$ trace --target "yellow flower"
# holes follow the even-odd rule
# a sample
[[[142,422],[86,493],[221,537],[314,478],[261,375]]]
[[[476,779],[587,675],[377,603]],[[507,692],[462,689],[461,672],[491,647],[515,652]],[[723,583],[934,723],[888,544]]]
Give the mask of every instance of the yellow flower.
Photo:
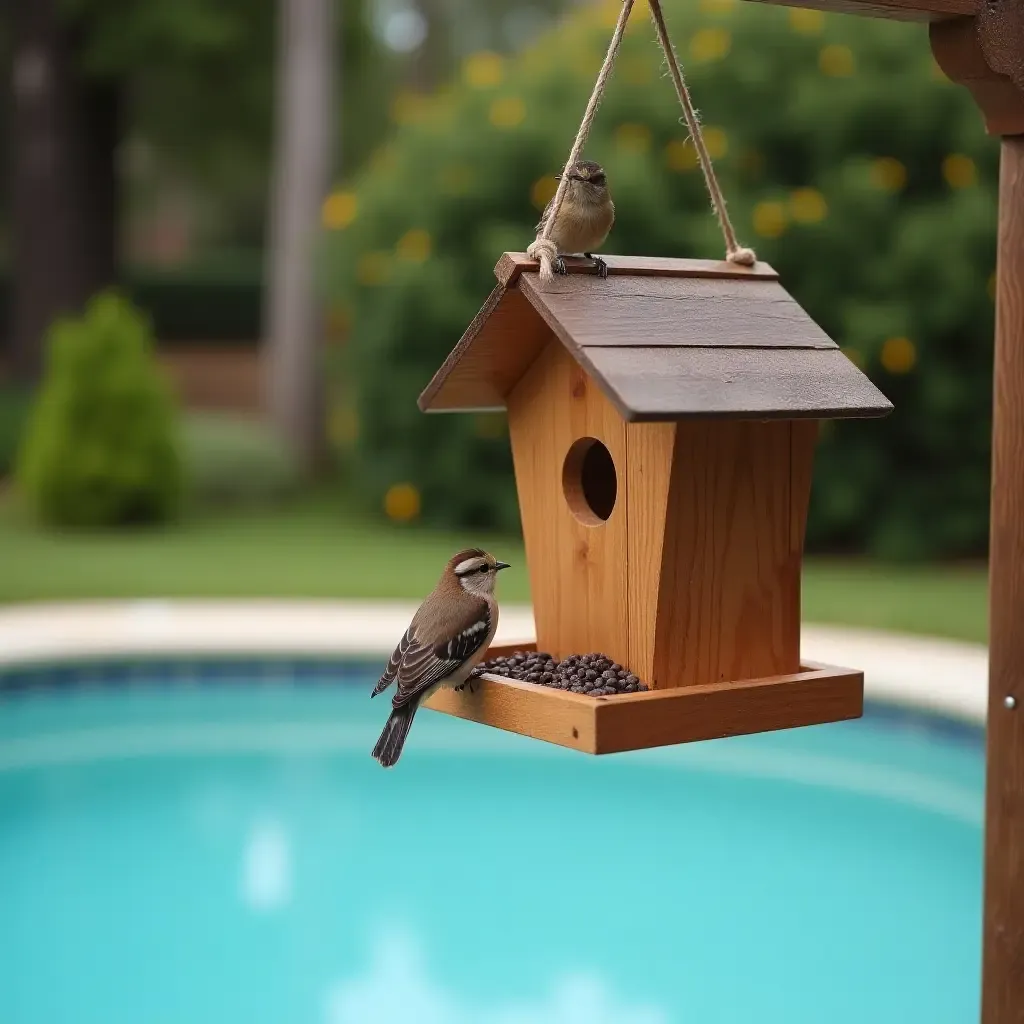
[[[793,31],[805,35],[820,35],[824,28],[824,17],[822,12],[813,9],[797,8],[791,8],[788,12],[788,20]]]
[[[469,190],[474,178],[472,168],[465,165],[451,165],[442,169],[440,176],[440,183],[442,191],[449,195],[456,196],[465,195]]]
[[[879,189],[891,192],[901,191],[904,187],[907,179],[907,171],[902,162],[895,158],[889,157],[882,157],[873,161],[870,171],[871,183]]]
[[[819,67],[822,73],[831,77],[850,77],[855,71],[855,60],[852,50],[848,47],[836,44],[831,44],[822,48],[819,54]]]
[[[354,193],[345,191],[338,191],[329,195],[324,201],[322,208],[322,220],[325,227],[332,230],[339,230],[348,226],[356,217],[358,206],[357,199]]]
[[[482,51],[468,57],[463,66],[463,75],[465,80],[470,86],[480,89],[497,86],[501,82],[503,75],[503,60],[499,54],[487,51]]]
[[[728,153],[728,138],[725,132],[721,128],[715,127],[707,127],[702,130],[707,150],[712,159],[721,159]]]
[[[970,157],[960,154],[950,154],[944,159],[942,167],[943,175],[950,187],[959,189],[972,186],[976,183],[977,177],[976,168],[974,162]]]
[[[384,508],[388,517],[395,521],[405,522],[414,519],[419,515],[421,507],[421,497],[417,488],[410,483],[399,483],[391,486],[386,493],[384,500]]]
[[[668,167],[673,170],[681,172],[693,170],[698,167],[698,160],[696,151],[691,141],[677,139],[668,143],[665,148],[665,160]]]
[[[840,350],[852,363],[860,369],[864,368],[864,358],[859,349],[852,347],[844,347]]]
[[[719,27],[703,28],[695,33],[690,43],[690,54],[696,62],[709,62],[722,59],[728,54],[731,47],[731,33],[725,29]]]
[[[820,222],[826,217],[828,210],[827,204],[821,193],[813,188],[806,187],[795,190],[790,197],[790,212],[793,219],[798,222],[807,224]]]
[[[624,123],[617,127],[615,133],[615,142],[618,147],[629,152],[644,153],[649,149],[651,142],[651,131],[646,125],[637,123]]]
[[[762,201],[755,206],[753,214],[753,223],[754,229],[760,236],[768,238],[776,238],[782,235],[786,228],[786,211],[782,203],[775,201]]]
[[[408,230],[399,240],[396,245],[396,252],[399,259],[409,262],[422,263],[429,257],[432,245],[430,234],[425,230],[416,228]]]
[[[895,375],[908,373],[916,361],[916,350],[912,341],[905,337],[900,336],[887,339],[882,348],[880,360],[885,370]]]
[[[391,265],[388,252],[374,251],[362,254],[357,264],[357,281],[364,286],[376,286],[386,283],[390,275]]]
[[[494,100],[490,107],[489,118],[493,126],[505,128],[518,126],[526,117],[526,110],[524,102],[519,97],[511,96]]]
[[[553,175],[545,175],[534,183],[531,189],[531,201],[535,208],[542,211],[550,200],[554,195],[557,188],[557,181]]]

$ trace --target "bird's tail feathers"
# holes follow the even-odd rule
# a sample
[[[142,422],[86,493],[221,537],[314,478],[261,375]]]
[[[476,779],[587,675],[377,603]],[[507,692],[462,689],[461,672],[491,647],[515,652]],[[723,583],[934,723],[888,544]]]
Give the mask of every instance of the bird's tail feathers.
[[[382,676],[381,678],[376,684],[371,694],[371,698],[377,696],[389,687],[394,680],[390,679],[386,676]]]
[[[385,769],[394,766],[400,757],[417,709],[417,704],[410,704],[399,708],[393,709],[371,754]]]

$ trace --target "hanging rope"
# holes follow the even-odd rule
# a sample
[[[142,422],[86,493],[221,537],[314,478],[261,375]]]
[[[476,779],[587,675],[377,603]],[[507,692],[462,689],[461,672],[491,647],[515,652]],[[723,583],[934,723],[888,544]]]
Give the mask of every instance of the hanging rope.
[[[545,281],[551,281],[554,275],[553,266],[558,255],[556,243],[549,237],[570,180],[569,173],[580,157],[612,70],[634,0],[624,0],[604,61],[600,70],[582,120],[540,234],[527,248],[527,255],[540,261],[540,278]]]
[[[738,243],[703,135],[700,123],[668,34],[660,0],[648,0],[659,41],[669,67],[669,71],[691,135],[708,191],[724,237],[727,260],[739,265],[752,266],[756,263],[756,255],[752,249],[741,247]],[[597,77],[580,126],[540,233],[527,249],[527,255],[539,261],[541,280],[550,281],[554,276],[554,264],[558,256],[557,247],[550,234],[569,183],[568,172],[578,162],[602,98],[616,58],[634,0],[624,0],[603,64]]]
[[[726,260],[740,265],[753,266],[756,262],[756,253],[751,249],[739,246],[735,232],[726,208],[726,203],[712,165],[699,119],[683,77],[679,63],[669,37],[660,0],[648,0],[658,39],[665,56],[676,93],[683,110],[688,129],[693,140],[713,208],[717,216],[726,246]]]

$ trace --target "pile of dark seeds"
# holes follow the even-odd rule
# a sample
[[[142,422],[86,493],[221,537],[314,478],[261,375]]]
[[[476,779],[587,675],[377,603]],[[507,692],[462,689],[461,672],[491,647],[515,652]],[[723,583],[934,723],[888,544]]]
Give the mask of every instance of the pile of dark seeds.
[[[509,678],[596,697],[643,691],[649,689],[635,675],[603,655],[596,653],[570,656],[557,663],[548,652],[517,652],[509,656],[502,656],[480,664],[473,672],[474,676],[491,673]]]

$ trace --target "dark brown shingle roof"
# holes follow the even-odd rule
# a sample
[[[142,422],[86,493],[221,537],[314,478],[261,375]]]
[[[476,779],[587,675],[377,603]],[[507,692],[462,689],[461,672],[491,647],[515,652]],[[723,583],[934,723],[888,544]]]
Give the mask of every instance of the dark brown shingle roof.
[[[773,269],[762,263],[749,270],[722,262],[605,256],[611,274],[603,281],[590,271],[587,261],[572,261],[569,275],[542,286],[534,262],[523,254],[506,253],[496,267],[498,285],[419,399],[421,410],[438,411],[503,408],[508,394],[554,333],[628,420],[668,420],[691,417],[822,418],[883,416],[892,405],[783,289]]]

